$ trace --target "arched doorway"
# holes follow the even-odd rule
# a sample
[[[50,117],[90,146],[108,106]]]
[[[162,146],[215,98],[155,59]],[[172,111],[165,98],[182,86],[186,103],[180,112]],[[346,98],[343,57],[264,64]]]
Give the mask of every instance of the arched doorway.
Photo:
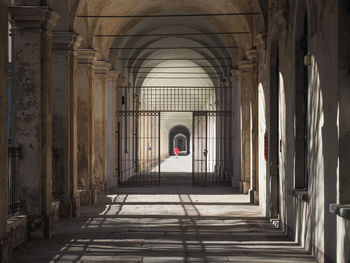
[[[191,142],[190,137],[190,133],[189,129],[184,126],[175,126],[170,130],[169,137],[169,154],[170,156],[174,155],[174,147],[178,147],[180,151],[180,155],[189,155],[190,153],[190,144]]]
[[[174,144],[174,147],[179,149],[180,153],[180,156],[184,151],[187,155],[187,140],[186,136],[182,134],[179,134],[175,136],[173,146]]]

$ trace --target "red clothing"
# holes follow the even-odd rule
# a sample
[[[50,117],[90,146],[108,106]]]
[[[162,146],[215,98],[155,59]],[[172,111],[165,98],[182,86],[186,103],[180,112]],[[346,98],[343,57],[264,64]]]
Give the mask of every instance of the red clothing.
[[[175,148],[174,151],[175,155],[178,155],[179,153],[179,148]]]

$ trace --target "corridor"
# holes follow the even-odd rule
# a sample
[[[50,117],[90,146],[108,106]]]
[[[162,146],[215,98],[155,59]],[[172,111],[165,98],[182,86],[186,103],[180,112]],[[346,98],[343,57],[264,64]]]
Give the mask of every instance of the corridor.
[[[36,0],[0,0],[0,263],[98,262],[291,262],[350,263],[350,32],[350,0]]]
[[[161,163],[160,168],[161,172],[174,173],[191,173],[192,171],[192,155],[189,155],[185,156],[178,156],[178,158],[175,157],[177,156],[171,156],[166,159]],[[153,172],[157,172],[159,169],[159,164],[152,169]]]
[[[285,235],[272,224],[264,219],[260,207],[251,205],[246,195],[232,193],[232,188],[226,187],[204,188],[180,187],[160,188],[120,188],[116,194],[103,197],[96,207],[84,207],[80,218],[61,220],[57,226],[56,233],[51,240],[31,241],[16,251],[12,262],[22,263],[33,262],[37,263],[46,262],[157,262],[230,262],[315,262],[312,258],[304,249],[288,239]]]

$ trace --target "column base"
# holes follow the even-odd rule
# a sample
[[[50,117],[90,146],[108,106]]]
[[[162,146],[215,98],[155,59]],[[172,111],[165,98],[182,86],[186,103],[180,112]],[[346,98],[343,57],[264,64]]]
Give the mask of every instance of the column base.
[[[255,205],[259,205],[259,195],[257,191],[255,190],[250,189],[249,191],[250,201],[250,202]]]
[[[79,195],[78,197],[72,200],[72,216],[76,218],[79,217],[80,217],[80,200]]]
[[[80,199],[79,197],[71,200],[62,201],[60,204],[59,210],[60,212],[60,218],[64,218],[79,217],[80,215]]]
[[[28,238],[32,240],[46,239],[50,239],[52,236],[54,232],[53,233],[54,225],[54,217],[53,215],[50,215],[46,216],[33,216],[29,219],[28,230]]]
[[[79,207],[82,206],[93,206],[97,204],[97,190],[96,189],[92,190],[78,190],[80,203]]]
[[[11,252],[9,241],[8,239],[4,239],[0,240],[0,262],[2,263],[6,263],[10,262],[10,258]]]
[[[259,192],[258,191],[254,191],[254,205],[259,205]]]
[[[241,191],[243,194],[249,194],[250,186],[250,184],[246,182],[241,182],[241,187],[240,185]]]
[[[71,218],[72,216],[73,206],[71,201],[69,200],[65,200],[60,202],[59,210],[60,218]]]

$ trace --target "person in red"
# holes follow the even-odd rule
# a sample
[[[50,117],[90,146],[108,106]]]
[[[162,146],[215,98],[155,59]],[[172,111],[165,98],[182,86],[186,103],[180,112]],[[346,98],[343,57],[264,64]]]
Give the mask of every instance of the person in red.
[[[174,150],[174,152],[176,156],[177,160],[178,159],[179,149],[177,146]]]

